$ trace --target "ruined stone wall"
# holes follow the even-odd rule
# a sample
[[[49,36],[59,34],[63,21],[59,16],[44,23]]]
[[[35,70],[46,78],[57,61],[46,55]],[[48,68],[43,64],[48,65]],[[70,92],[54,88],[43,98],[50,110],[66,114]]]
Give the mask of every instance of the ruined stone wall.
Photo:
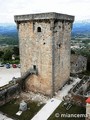
[[[4,89],[0,89],[0,106],[1,106],[5,104],[17,96],[16,96],[19,95],[20,92],[21,90],[20,90],[20,87],[19,84],[12,84],[12,85],[10,85],[8,84],[7,86],[4,87]],[[8,86],[8,87],[7,86]],[[2,88],[3,88],[3,87]]]
[[[54,41],[55,45],[53,49],[54,49],[54,70],[55,76],[54,74],[55,79],[54,77],[55,85],[55,91],[56,91],[61,87],[62,87],[63,84],[69,79],[70,73],[70,48],[71,32],[71,23],[67,21],[58,21],[60,20],[54,22]]]
[[[29,78],[26,81],[26,86],[27,90],[31,90],[35,92],[39,92],[50,95],[52,92],[52,39],[50,27],[50,22],[48,20],[45,20],[41,21],[33,21],[21,23],[19,25],[19,36],[20,50],[21,68],[21,72],[22,74],[28,70],[26,69],[32,68],[34,69],[35,65],[38,70],[38,76],[33,75]],[[38,32],[38,28],[41,28],[41,32]]]
[[[79,73],[83,72],[87,70],[87,58],[83,56],[79,55],[81,56],[78,56],[77,61],[76,59],[75,63],[71,63],[71,73]]]
[[[85,100],[86,102],[87,97],[78,95],[78,94],[71,93],[72,97],[73,100],[76,105],[85,107],[86,103]]]

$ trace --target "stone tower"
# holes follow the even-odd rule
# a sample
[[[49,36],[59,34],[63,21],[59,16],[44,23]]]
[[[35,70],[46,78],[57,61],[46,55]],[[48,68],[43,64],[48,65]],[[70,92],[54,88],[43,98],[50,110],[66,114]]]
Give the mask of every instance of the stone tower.
[[[38,92],[42,93],[46,95],[53,96],[54,93],[60,89],[63,85],[69,78],[70,72],[70,44],[71,34],[72,24],[74,20],[74,17],[69,15],[62,14],[56,13],[50,12],[52,13],[29,14],[27,15],[19,15],[14,17],[15,22],[17,23],[19,38],[20,52],[21,72],[22,75],[30,68],[39,70],[38,71],[38,75],[32,75],[29,77],[27,79],[25,83],[27,91],[28,90],[32,90],[30,91]]]

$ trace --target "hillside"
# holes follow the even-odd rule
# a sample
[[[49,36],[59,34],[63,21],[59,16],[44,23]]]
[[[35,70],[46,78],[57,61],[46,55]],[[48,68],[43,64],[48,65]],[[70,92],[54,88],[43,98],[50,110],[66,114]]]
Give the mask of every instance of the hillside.
[[[18,43],[18,37],[17,28],[15,24],[11,24],[7,23],[8,24],[4,23],[6,24],[0,24],[0,45],[6,44],[11,45],[17,45]],[[87,20],[83,21],[74,22],[72,32],[72,38],[90,38],[90,20],[87,21]]]
[[[78,38],[76,37],[81,38],[90,38],[90,20],[87,21],[87,20],[83,21],[78,21],[73,24],[72,35],[72,37],[75,37]]]
[[[0,45],[4,45],[2,44],[6,45],[4,44],[13,45],[17,45],[18,43],[18,38],[17,29],[15,25],[13,24],[0,24]]]

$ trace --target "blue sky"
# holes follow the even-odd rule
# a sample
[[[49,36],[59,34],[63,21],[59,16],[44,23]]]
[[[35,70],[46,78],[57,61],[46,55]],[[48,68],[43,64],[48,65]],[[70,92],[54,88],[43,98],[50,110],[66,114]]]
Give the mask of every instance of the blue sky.
[[[46,12],[56,12],[60,13],[74,15],[75,17],[76,22],[78,20],[90,19],[90,0],[0,0],[0,23],[14,23],[14,15],[25,14],[37,13]]]

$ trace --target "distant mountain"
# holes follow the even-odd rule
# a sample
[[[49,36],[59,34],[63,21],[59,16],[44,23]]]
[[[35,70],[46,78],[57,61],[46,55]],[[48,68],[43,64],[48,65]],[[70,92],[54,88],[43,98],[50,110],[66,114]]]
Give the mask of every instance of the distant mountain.
[[[0,42],[1,46],[3,44],[18,44],[18,37],[17,28],[16,24],[7,23],[3,24],[5,23],[0,23]],[[74,22],[72,32],[72,38],[90,38],[90,20],[84,20],[82,21],[78,21]]]
[[[85,20],[81,21],[78,21],[73,24],[72,35],[78,37],[89,37],[90,39],[90,20]]]
[[[0,45],[6,44],[11,45],[17,45],[18,43],[18,37],[17,28],[15,24],[10,24],[12,23],[8,24],[10,23],[4,23],[6,24],[2,23],[0,25]]]
[[[5,23],[6,24],[2,23],[0,25],[0,35],[10,35],[15,34],[16,36],[17,32],[17,28],[15,24]]]

